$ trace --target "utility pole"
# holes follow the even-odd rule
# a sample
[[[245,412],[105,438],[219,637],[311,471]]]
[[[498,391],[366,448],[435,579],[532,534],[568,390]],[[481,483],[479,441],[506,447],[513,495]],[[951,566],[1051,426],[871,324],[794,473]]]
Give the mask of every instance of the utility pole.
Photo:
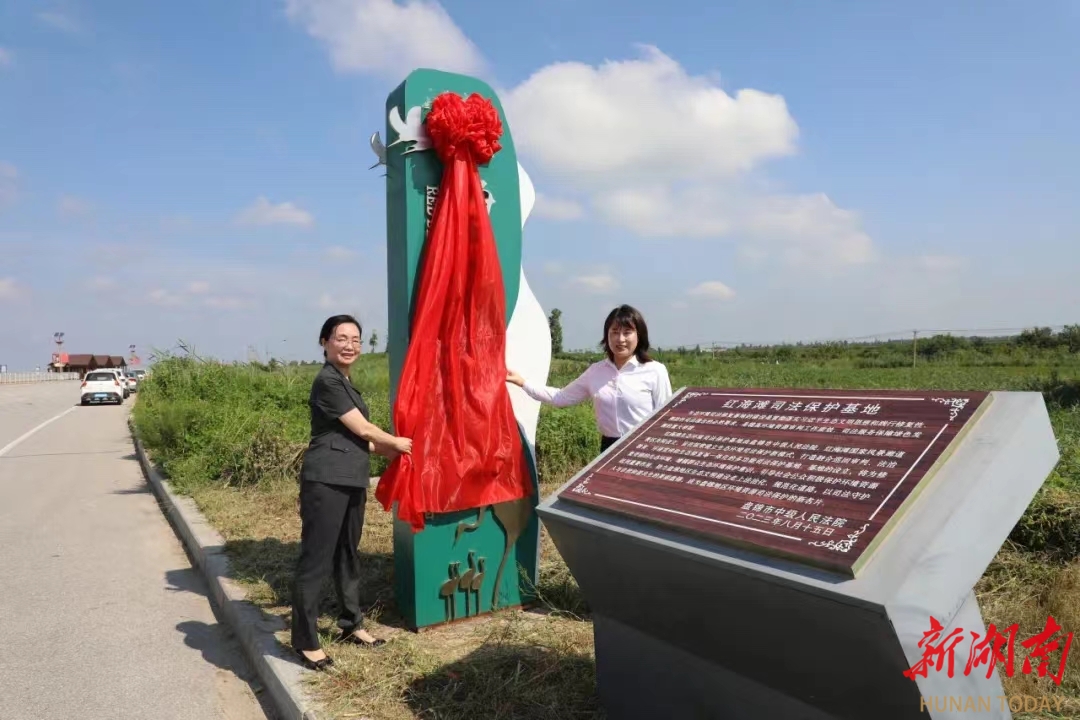
[[[62,373],[64,365],[62,349],[63,345],[64,332],[54,332],[54,341],[57,346],[57,355],[56,364],[58,368],[57,371]]]
[[[917,330],[913,330],[913,362],[912,366],[914,370],[916,365],[917,351]]]

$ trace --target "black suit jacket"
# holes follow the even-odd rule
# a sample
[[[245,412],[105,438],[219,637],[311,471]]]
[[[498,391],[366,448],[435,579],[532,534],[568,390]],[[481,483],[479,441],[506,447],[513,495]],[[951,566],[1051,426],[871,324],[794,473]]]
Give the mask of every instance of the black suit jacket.
[[[369,410],[360,394],[340,370],[326,362],[314,380],[309,399],[311,415],[311,439],[305,454],[301,472],[301,480],[356,487],[368,487],[370,476],[369,442],[355,435],[341,422],[340,417],[353,408],[359,409],[365,419],[369,419]]]

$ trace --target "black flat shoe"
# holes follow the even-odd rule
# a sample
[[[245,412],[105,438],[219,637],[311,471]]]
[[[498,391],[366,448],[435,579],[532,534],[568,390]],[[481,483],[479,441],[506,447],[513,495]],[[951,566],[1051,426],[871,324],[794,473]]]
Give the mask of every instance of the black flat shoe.
[[[386,644],[386,640],[380,638],[370,642],[364,640],[356,636],[354,631],[346,633],[344,631],[338,639],[338,642],[354,644],[360,646],[373,648],[380,647]]]
[[[334,662],[333,659],[328,656],[316,661],[309,658],[300,650],[294,651],[301,661],[305,668],[316,671],[323,671],[328,669],[333,666]]]

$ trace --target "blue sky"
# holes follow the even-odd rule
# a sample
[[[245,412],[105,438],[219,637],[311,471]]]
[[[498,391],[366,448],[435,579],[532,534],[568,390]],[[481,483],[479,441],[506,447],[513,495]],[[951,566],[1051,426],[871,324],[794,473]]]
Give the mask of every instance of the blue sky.
[[[316,358],[318,325],[331,312],[352,311],[385,337],[385,192],[366,139],[382,126],[385,96],[417,65],[476,73],[499,89],[521,157],[542,196],[525,232],[525,271],[542,306],[562,308],[568,347],[592,345],[608,308],[625,301],[642,308],[658,345],[851,337],[909,329],[1007,328],[1079,322],[1080,147],[1074,121],[1080,114],[1080,7],[1075,3],[686,2],[665,8],[633,1],[410,4],[381,0],[267,0],[130,3],[113,0],[0,1],[0,362],[18,370],[48,361],[53,331],[66,331],[69,352],[123,352],[128,346],[169,348],[182,338],[218,358],[243,359],[249,346],[290,358]]]

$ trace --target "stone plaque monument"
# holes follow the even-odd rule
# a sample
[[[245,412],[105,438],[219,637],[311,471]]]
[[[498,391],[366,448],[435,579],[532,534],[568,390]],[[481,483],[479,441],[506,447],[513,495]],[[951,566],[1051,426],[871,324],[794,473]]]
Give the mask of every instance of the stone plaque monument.
[[[987,393],[949,393],[947,397],[891,391],[862,393],[795,390],[783,392],[690,390],[637,430],[622,451],[611,454],[571,485],[565,499],[806,562],[853,576],[917,495],[951,443],[986,403]]]
[[[965,700],[993,699],[980,717],[1011,718],[995,663],[968,663],[970,642],[955,647],[955,671],[912,672],[928,646],[960,627],[965,638],[987,635],[972,589],[1059,458],[1043,397],[1038,393],[684,388],[642,425],[614,445],[539,506],[539,514],[593,609],[599,692],[612,719],[667,717],[824,720],[878,718],[961,717]]]

